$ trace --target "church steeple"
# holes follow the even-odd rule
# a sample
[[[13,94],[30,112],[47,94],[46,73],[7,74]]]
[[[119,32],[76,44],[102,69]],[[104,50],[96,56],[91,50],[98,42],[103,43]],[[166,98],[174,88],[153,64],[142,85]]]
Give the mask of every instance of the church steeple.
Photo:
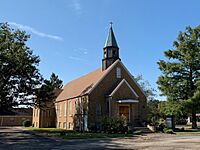
[[[104,55],[103,54],[102,65],[102,70],[105,70],[111,65],[118,59],[120,60],[119,55],[119,48],[116,41],[112,27],[112,23],[110,23],[110,26],[108,35],[107,39],[105,43],[105,45],[103,49]]]
[[[111,21],[110,26],[109,33],[105,44],[104,48],[107,47],[111,47],[109,46],[116,47],[118,48],[118,47],[114,34],[112,27],[112,23]]]

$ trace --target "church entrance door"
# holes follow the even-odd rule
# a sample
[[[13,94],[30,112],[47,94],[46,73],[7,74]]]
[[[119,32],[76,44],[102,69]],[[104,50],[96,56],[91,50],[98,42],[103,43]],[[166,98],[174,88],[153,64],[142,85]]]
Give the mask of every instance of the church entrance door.
[[[129,106],[119,106],[119,115],[121,116],[125,116],[128,122],[129,120]]]

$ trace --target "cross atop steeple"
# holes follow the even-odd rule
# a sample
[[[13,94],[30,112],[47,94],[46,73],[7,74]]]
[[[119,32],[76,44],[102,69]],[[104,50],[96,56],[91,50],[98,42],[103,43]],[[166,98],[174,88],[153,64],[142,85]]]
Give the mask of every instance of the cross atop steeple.
[[[113,22],[111,20],[110,25],[111,28],[113,23]]]

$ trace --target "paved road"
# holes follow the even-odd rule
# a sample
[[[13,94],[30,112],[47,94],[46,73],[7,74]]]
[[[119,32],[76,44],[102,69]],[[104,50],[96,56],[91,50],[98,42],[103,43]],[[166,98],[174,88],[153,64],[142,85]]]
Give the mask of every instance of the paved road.
[[[93,149],[97,150],[110,149],[123,149],[146,150],[172,150],[176,149],[181,150],[190,150],[188,149],[199,150],[200,148],[200,136],[197,135],[193,136],[184,135],[184,136],[171,135],[161,134],[150,134],[146,136],[137,137],[131,138],[122,138],[110,139],[88,140],[65,140],[52,138],[48,138],[33,134],[34,132],[27,131],[20,128],[16,128],[0,127],[0,150],[33,150],[31,149],[38,150],[75,150],[88,149],[86,150]]]
[[[59,145],[60,143],[60,142],[55,140],[39,136],[36,135],[31,132],[24,130],[20,128],[12,127],[1,127],[0,130],[0,150],[30,150],[32,149],[39,150],[44,148],[48,150],[55,146],[55,147]]]
[[[31,149],[38,150],[73,150],[88,149],[86,150],[93,149],[97,150],[110,149],[124,149],[125,145],[122,143],[117,144],[113,143],[111,139],[95,140],[65,140],[40,136],[35,134],[31,131],[27,131],[21,128],[11,127],[0,127],[0,150],[33,150]]]

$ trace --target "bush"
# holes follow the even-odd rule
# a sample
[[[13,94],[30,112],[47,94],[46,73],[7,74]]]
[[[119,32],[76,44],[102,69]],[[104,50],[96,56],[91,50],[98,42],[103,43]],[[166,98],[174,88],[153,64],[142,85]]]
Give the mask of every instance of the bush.
[[[126,119],[125,117],[117,117],[107,118],[107,117],[103,119],[102,124],[102,130],[106,133],[128,133],[128,128],[127,124]]]
[[[163,131],[165,127],[165,124],[162,122],[161,121],[157,127],[156,126],[156,131]]]
[[[24,127],[30,127],[31,125],[31,121],[29,120],[24,120],[22,124]]]

